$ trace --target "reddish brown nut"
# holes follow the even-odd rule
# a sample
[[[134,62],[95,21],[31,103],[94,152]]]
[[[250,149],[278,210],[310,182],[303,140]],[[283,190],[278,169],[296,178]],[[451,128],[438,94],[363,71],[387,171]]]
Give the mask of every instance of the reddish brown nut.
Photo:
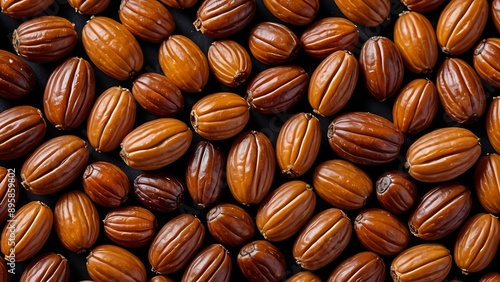
[[[4,0],[0,1],[0,5],[2,12],[12,18],[30,18],[36,15],[41,13],[51,5],[55,0]]]
[[[228,251],[224,246],[217,244],[213,244],[208,246],[197,255],[193,259],[186,269],[182,277],[182,282],[189,282],[198,280],[201,281],[214,281],[229,282],[231,277],[232,267],[232,261]]]
[[[500,99],[497,97],[493,97],[486,116],[486,129],[487,135],[491,145],[497,153],[500,153]]]
[[[500,155],[493,153],[480,158],[476,166],[474,179],[476,195],[482,207],[488,212],[495,214],[500,213]]]
[[[380,256],[373,252],[361,252],[349,257],[338,265],[335,268],[329,277],[328,282],[349,281],[366,281],[381,282],[385,281],[386,275],[385,264]]]
[[[0,224],[3,224],[8,218],[12,218],[14,215],[16,204],[18,203],[19,193],[19,183],[15,173],[15,169],[11,168],[7,168],[0,166]]]
[[[264,4],[266,7],[274,16],[283,21],[295,25],[303,26],[312,22],[316,16],[320,8],[320,4],[318,0],[295,1],[277,0],[263,0]]]
[[[122,169],[111,163],[103,161],[99,161],[88,165],[84,172],[82,181],[85,192],[95,203],[105,207],[116,207],[122,204],[127,199],[130,188],[130,182],[128,177]]]
[[[402,3],[410,10],[421,13],[434,11],[434,10],[440,6],[446,1],[444,0],[401,0],[401,4]]]
[[[313,273],[309,271],[301,271],[297,273],[288,278],[285,282],[320,282],[322,281],[320,277]]]
[[[500,33],[500,1],[498,0],[493,0],[491,6],[491,14],[493,22],[498,32],[499,31]]]
[[[183,183],[175,177],[171,175],[159,173],[148,172],[139,175],[134,181],[134,193],[136,197],[141,204],[154,211],[164,213],[173,211],[179,207],[179,206],[184,200],[185,189]]]
[[[500,281],[500,273],[496,272],[490,272],[481,277],[482,278],[478,281],[481,282],[493,282]]]
[[[176,281],[165,276],[159,275],[157,275],[148,280],[148,282],[174,282]]]
[[[206,217],[208,230],[213,237],[222,244],[234,247],[241,246],[249,241],[254,236],[255,230],[255,226],[253,218],[251,217],[249,213],[240,207],[232,204],[219,204],[213,208],[208,212]]]
[[[60,282],[69,281],[70,271],[70,266],[67,260],[63,255],[54,253],[53,252],[49,252],[41,255],[32,260],[24,270],[20,278],[20,282],[38,282],[50,280]]]
[[[89,276],[95,281],[110,281],[114,280],[125,281],[146,281],[147,277],[146,270],[144,264],[137,256],[125,249],[114,245],[99,245],[93,249],[87,257],[86,266]]]
[[[405,173],[394,170],[392,171],[388,171],[382,174],[378,179],[375,185],[376,187],[376,196],[381,206],[390,212],[396,214],[401,214],[407,212],[414,204],[417,198],[417,186]]]
[[[198,0],[160,0],[161,2],[170,7],[177,9],[185,9],[190,8],[197,4],[198,2]]]
[[[114,242],[123,247],[130,248],[138,248],[144,246],[152,240],[156,233],[157,225],[156,216],[148,210],[144,208],[136,206],[125,206],[127,207],[116,208],[109,211],[106,215],[103,221],[104,225],[104,233]]]
[[[294,60],[300,50],[301,45],[299,40],[295,34],[287,27],[281,24],[272,22],[261,22],[253,27],[250,33],[248,41],[250,51],[253,56],[260,62],[267,65],[276,65],[288,63]]]
[[[247,80],[251,73],[252,69],[252,62],[249,54],[245,48],[234,40],[220,40],[218,41],[214,41],[209,47],[207,56],[210,69],[211,69],[212,73],[219,82],[229,87],[236,87]]]
[[[68,0],[69,5],[75,9],[75,11],[81,14],[89,15],[93,15],[98,14],[102,12],[106,9],[110,2],[110,0]]]
[[[391,5],[390,1],[386,0],[357,0],[353,1],[343,0],[333,0],[342,13],[349,19],[354,22],[367,27],[374,27],[379,25],[385,21],[388,20],[390,12]]]
[[[18,57],[14,54],[4,50],[0,50],[0,97],[7,99],[19,99],[28,96],[34,88],[36,84],[36,77],[32,68]]]
[[[493,87],[500,89],[500,65],[499,61],[494,58],[500,57],[500,38],[489,38],[483,40],[479,43],[474,51],[473,62],[474,68],[480,77]]]
[[[237,258],[237,263],[245,278],[252,282],[265,281],[273,281],[275,282],[280,281],[285,274],[286,268],[286,263],[285,258],[279,249],[270,242],[263,240],[258,240],[247,244],[240,249]]]

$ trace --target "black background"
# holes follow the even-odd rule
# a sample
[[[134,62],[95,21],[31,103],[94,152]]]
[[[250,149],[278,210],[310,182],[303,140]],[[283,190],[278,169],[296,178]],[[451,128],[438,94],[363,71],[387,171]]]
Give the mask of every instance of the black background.
[[[407,136],[399,157],[394,161],[385,165],[373,166],[359,166],[367,172],[374,183],[383,172],[390,170],[404,170],[405,154],[408,147],[419,137],[432,130],[440,127],[461,126],[470,129],[481,138],[482,155],[494,152],[488,141],[485,131],[485,120],[484,115],[476,124],[460,125],[449,119],[440,107],[432,126],[420,134]],[[250,121],[244,130],[256,130],[265,133],[274,145],[281,125],[292,115],[299,112],[313,112],[307,100],[307,94],[295,107],[285,112],[273,115],[262,115],[252,111]],[[355,111],[368,111],[392,120],[392,107],[395,97],[379,103],[369,96],[360,79],[354,94],[341,113]],[[29,63],[36,72],[37,85],[34,91],[26,98],[19,100],[10,100],[0,99],[0,111],[19,105],[29,104],[43,110],[42,98],[45,84],[52,71],[62,60],[44,65]],[[174,17],[176,24],[175,34],[183,34],[192,39],[206,53],[213,40],[195,30],[192,24],[196,18],[196,11],[201,4],[200,0],[194,7],[183,10],[168,9]],[[74,23],[79,36],[77,46],[67,57],[76,56],[88,59],[81,43],[81,30],[90,16],[78,14],[65,0],[56,0],[42,15],[58,15],[66,18]],[[85,267],[85,258],[88,253],[75,254],[66,250],[59,244],[57,236],[54,231],[40,253],[50,251],[63,254],[69,261],[71,268],[71,281],[90,279]],[[375,28],[358,27],[359,33],[359,43],[353,51],[357,58],[363,42],[373,36],[386,36],[392,39],[393,26],[399,14],[405,7],[397,0],[392,0],[390,19]],[[221,91],[231,91],[244,97],[247,83],[233,89],[223,86],[211,75],[208,83],[202,92],[194,94],[184,93],[185,103],[185,110],[174,116],[189,124],[189,113],[192,106],[196,101],[205,95]],[[228,38],[238,42],[248,49],[247,39],[251,27],[262,21],[273,21],[285,24],[299,37],[306,27],[298,27],[284,23],[272,15],[266,8],[261,0],[257,0],[257,12],[253,20],[244,30]],[[339,158],[328,145],[326,134],[328,125],[334,117],[322,118],[318,116],[322,125],[323,135],[320,152],[313,168],[299,179],[312,184],[312,173],[316,165],[326,160]],[[165,214],[156,214],[159,228],[172,218],[181,213],[193,213],[206,223],[205,215],[211,207],[204,209],[198,208],[186,193],[185,203],[176,211]],[[359,242],[353,233],[350,243],[341,255],[330,264],[314,272],[325,281],[336,265],[348,257],[366,249]],[[32,195],[21,187],[18,207],[32,200],[41,200],[53,208],[59,196],[71,189],[83,190],[80,178],[64,190],[48,196]],[[12,31],[24,20],[12,19],[0,13],[0,48],[14,53],[11,42]],[[124,170],[132,182],[141,172],[127,167],[118,155],[118,150],[100,154],[91,149],[89,163],[102,160],[114,163]],[[143,50],[145,60],[142,72],[162,72],[158,64],[158,49],[160,44],[152,44],[139,40]],[[464,276],[454,263],[447,280],[477,281],[485,273],[500,270],[500,257],[498,250],[495,259],[484,271]],[[130,89],[132,80],[118,81],[110,78],[94,67],[96,78],[96,97],[109,87],[119,85]],[[291,249],[295,236],[289,239],[275,244],[287,258],[287,270],[284,280],[302,269],[294,263]],[[474,189],[472,168],[466,173],[454,180],[464,184],[471,189],[474,201],[470,216],[484,211],[477,200]],[[333,16],[344,17],[332,0],[320,0],[321,6],[316,19]],[[86,128],[85,123],[77,129],[65,132],[56,130],[54,126],[48,123],[45,141],[62,134],[74,134],[86,140]],[[320,60],[310,58],[302,51],[292,64],[301,66],[311,75]],[[188,153],[176,162],[160,170],[174,174],[183,180]],[[416,75],[406,70],[403,85],[418,77],[422,78],[426,77],[435,82],[435,72],[446,56],[441,51],[434,72],[427,75]],[[149,278],[153,276],[147,259],[147,246],[139,249],[129,249],[145,263]],[[236,265],[237,248],[229,248],[233,261],[232,281],[241,281],[241,274]],[[155,117],[138,106],[135,127]],[[13,161],[0,161],[0,165],[9,168],[15,168],[18,177],[23,162],[26,156]],[[118,20],[119,1],[113,1],[102,14]],[[480,38],[499,37],[499,33],[495,30],[490,16],[485,31]],[[443,244],[451,251],[458,231],[436,242]],[[444,4],[431,13],[425,13],[435,28]],[[213,142],[227,154],[234,138]],[[497,96],[499,91],[483,83],[489,106],[493,96]],[[268,67],[252,58],[253,68],[251,78]],[[438,184],[429,184],[417,182],[419,197]],[[16,264],[16,274],[12,279],[16,281],[30,260]],[[236,203],[226,186],[220,202]],[[317,197],[316,213],[332,206]],[[277,172],[272,189],[289,180]],[[96,245],[113,243],[104,234],[101,227],[101,233]],[[473,49],[459,57],[472,65]],[[380,207],[373,193],[365,207]],[[390,281],[389,269],[393,256],[385,257],[387,280]],[[139,205],[132,192],[124,205]],[[216,242],[210,235],[207,228],[204,246]],[[410,246],[426,242],[411,235]],[[100,218],[104,219],[108,209],[98,207]],[[180,280],[183,270],[168,276],[176,280]],[[354,220],[359,210],[346,212],[351,220]],[[203,138],[194,133],[192,147]],[[255,217],[257,205],[246,209]],[[406,223],[409,216],[409,212],[398,217]],[[253,239],[262,239],[261,235],[257,233]]]

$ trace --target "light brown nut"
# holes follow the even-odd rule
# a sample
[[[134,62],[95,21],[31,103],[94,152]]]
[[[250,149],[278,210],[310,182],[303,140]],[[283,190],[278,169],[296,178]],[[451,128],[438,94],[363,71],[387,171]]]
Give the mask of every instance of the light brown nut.
[[[444,0],[401,0],[402,5],[403,4],[410,10],[421,13],[434,11],[436,9],[440,6],[446,1]]]
[[[396,170],[384,172],[376,182],[376,195],[377,199],[383,208],[394,214],[401,214],[407,212],[414,204],[417,198],[417,187],[407,174]]]
[[[249,241],[254,236],[255,230],[255,225],[254,220],[247,211],[238,206],[231,204],[219,204],[213,208],[208,212],[206,217],[208,230],[213,237],[222,244],[234,247],[241,246]]]
[[[198,0],[160,0],[161,2],[170,7],[177,9],[185,9],[190,8],[194,6],[198,3]]]
[[[486,116],[486,132],[490,143],[496,152],[500,154],[500,98],[496,97],[493,97]]]
[[[306,25],[312,22],[316,16],[320,8],[320,4],[318,0],[295,1],[277,0],[264,0],[263,2],[265,6],[274,16],[283,21],[290,24],[302,26]]]
[[[491,272],[486,274],[478,281],[481,282],[493,282],[500,281],[500,273],[496,272]]]
[[[208,246],[195,256],[186,269],[182,277],[182,282],[201,281],[214,281],[229,282],[231,277],[232,267],[232,261],[228,250],[223,246],[219,244],[213,244]]]
[[[75,9],[75,11],[81,14],[89,15],[93,15],[98,14],[102,12],[106,9],[110,2],[110,0],[68,0],[69,5]]]
[[[26,18],[30,18],[36,15],[41,13],[51,5],[55,0],[1,0],[0,5],[2,12],[12,18],[19,18],[17,19]]]
[[[381,282],[385,281],[386,275],[384,260],[374,252],[361,252],[349,257],[339,264],[335,268],[329,277],[328,282],[366,281]]]
[[[118,80],[126,80],[135,77],[137,73],[141,70],[144,62],[144,58],[142,50],[139,44],[131,32],[126,29],[123,25],[113,19],[103,16],[97,16],[90,19],[85,25],[82,30],[82,38],[83,46],[87,54],[96,67],[112,78]]]
[[[8,218],[12,218],[14,215],[16,204],[18,203],[19,193],[19,183],[15,173],[15,169],[7,168],[0,166],[0,224],[3,224]]]
[[[343,0],[333,0],[342,13],[350,20],[363,26],[370,27],[374,27],[379,25],[388,19],[390,13],[391,5],[390,1],[386,0],[357,0],[353,1]]]
[[[89,151],[85,141],[74,135],[62,135],[51,139],[39,146],[25,161],[21,169],[20,175],[23,187],[34,194],[41,195],[47,195],[52,194],[68,186],[81,175],[87,163],[89,156]]]
[[[483,40],[479,43],[474,51],[473,62],[474,68],[480,77],[484,80],[490,85],[500,90],[500,63],[497,59],[500,55],[500,38],[489,38]]]
[[[4,50],[0,50],[0,97],[7,99],[19,99],[28,96],[35,87],[36,83],[36,77],[33,69],[16,55],[10,52]]]
[[[117,207],[127,200],[130,189],[130,183],[128,177],[122,169],[111,163],[103,161],[97,161],[87,166],[82,178],[83,187],[87,195],[96,203],[105,207]]]
[[[119,245],[126,248],[138,248],[144,246],[150,242],[156,234],[157,222],[155,215],[148,210],[144,208],[136,206],[125,206],[127,207],[116,208],[109,211],[106,215],[103,221],[104,225],[104,232],[108,238]]]
[[[49,279],[52,281],[61,282],[65,282],[69,281],[70,273],[70,267],[69,263],[63,255],[50,252],[41,255],[37,257],[28,264],[22,273],[20,280],[20,282],[39,282],[46,281]]]
[[[424,182],[441,182],[450,180],[460,175],[473,166],[481,154],[481,145],[477,136],[468,129],[456,127],[445,127],[429,132],[418,139],[407,149],[405,166],[410,174],[414,179]]]
[[[320,277],[313,273],[309,271],[301,271],[297,273],[296,273],[287,279],[285,282],[320,282],[322,281]]]
[[[235,41],[231,40],[219,40],[213,42],[209,47],[207,56],[210,69],[212,73],[219,82],[228,87],[236,87],[246,81],[250,75],[252,70],[252,63],[250,55],[244,47]]]
[[[474,181],[477,198],[482,207],[488,212],[495,214],[500,214],[500,155],[493,153],[480,158],[475,169]]]
[[[492,20],[498,32],[499,31],[500,33],[500,1],[498,0],[493,0],[491,6],[491,12]]]
[[[125,281],[146,281],[147,279],[146,269],[142,261],[135,255],[126,249],[112,245],[99,245],[93,249],[87,257],[86,266],[89,276],[95,281],[110,281],[114,280]]]
[[[184,184],[177,178],[172,175],[161,173],[146,172],[139,175],[134,181],[134,193],[139,202],[151,210],[155,212],[165,213],[173,211],[178,208],[180,204],[184,201],[185,189]]]
[[[279,249],[270,242],[263,240],[258,240],[247,244],[241,248],[237,256],[237,263],[241,271],[246,279],[251,282],[265,281],[276,282],[280,281],[285,274],[286,268],[286,262],[285,258]]]
[[[294,32],[284,25],[272,22],[261,22],[254,26],[250,32],[248,43],[251,54],[260,62],[264,64],[273,66],[288,63],[293,61],[299,53],[301,46],[301,44],[298,38],[294,33]]]
[[[134,125],[136,117],[136,104],[133,95],[128,89],[117,86],[112,86],[103,92],[98,98],[94,104],[87,121],[87,137],[91,146],[98,152],[109,152],[118,148],[123,139],[132,129]]]

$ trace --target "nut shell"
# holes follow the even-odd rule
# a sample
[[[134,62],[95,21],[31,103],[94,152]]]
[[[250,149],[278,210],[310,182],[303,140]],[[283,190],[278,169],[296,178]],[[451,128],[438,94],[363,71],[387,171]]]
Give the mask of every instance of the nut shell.
[[[401,4],[402,3],[410,10],[421,13],[434,11],[437,8],[442,5],[445,1],[446,0],[401,0]]]
[[[359,281],[381,282],[385,281],[386,274],[384,260],[374,252],[360,252],[348,258],[335,267],[335,268],[329,277],[328,282],[336,282]]]
[[[87,257],[86,267],[89,275],[94,281],[110,281],[114,280],[125,281],[147,281],[147,276],[145,266],[139,258],[124,248],[112,245],[101,245],[94,248]]]
[[[178,208],[180,204],[184,201],[185,189],[184,184],[177,178],[171,175],[160,173],[147,172],[139,175],[134,181],[134,193],[139,202],[151,210],[157,212],[164,213],[173,211]]]
[[[295,59],[299,52],[301,47],[301,44],[298,38],[294,33],[294,32],[284,25],[273,22],[261,22],[254,26],[250,32],[248,43],[249,49],[252,55],[261,63],[272,66],[279,65],[291,62]]]
[[[156,216],[148,210],[144,208],[136,206],[127,206],[125,207],[117,208],[109,211],[106,215],[103,221],[104,225],[104,232],[108,238],[109,238],[114,242],[123,247],[130,248],[136,248],[144,246],[152,240],[156,233],[157,223]]]
[[[263,2],[265,6],[274,16],[283,21],[294,25],[303,26],[308,24],[312,22],[316,16],[320,8],[320,4],[318,0],[295,1],[277,0],[264,0]]]
[[[313,273],[309,271],[301,271],[293,275],[286,280],[286,282],[320,282],[322,281],[320,277]]]
[[[478,75],[490,85],[500,90],[500,63],[494,58],[498,58],[500,55],[500,38],[489,38],[483,40],[479,43],[474,51],[473,61],[473,65]]]
[[[498,32],[500,32],[500,1],[498,0],[493,0],[491,6],[491,12],[492,20]]]
[[[489,154],[480,158],[476,166],[474,178],[475,188],[477,198],[482,207],[488,212],[495,214],[500,214],[500,172],[500,155],[493,153],[494,154]]]
[[[8,169],[4,167],[0,166],[0,224],[2,224],[9,218],[14,215],[13,210],[15,213],[15,208],[19,198],[19,183],[16,177],[15,173],[15,169]]]
[[[263,281],[268,281],[275,282],[280,281],[285,274],[286,268],[286,263],[285,258],[279,249],[270,242],[263,240],[258,240],[247,244],[241,248],[237,256],[237,263],[241,271],[247,280],[252,282]]]
[[[20,282],[38,282],[47,281],[47,279],[58,282],[64,282],[69,281],[70,272],[70,268],[69,264],[67,260],[63,255],[50,252],[41,255],[32,260],[24,270],[21,276]]]
[[[377,199],[383,208],[394,214],[401,214],[407,212],[414,204],[417,198],[417,186],[405,173],[394,170],[392,171],[388,171],[382,174],[378,179],[375,185],[376,189],[376,195]]]
[[[4,50],[0,50],[0,97],[7,99],[19,99],[28,96],[35,87],[36,83],[36,77],[33,69],[27,64],[14,54]]]
[[[494,282],[499,280],[500,278],[500,273],[496,272],[491,272],[489,273],[488,273],[482,277],[481,278],[479,281],[480,282]]]
[[[0,1],[0,5],[2,13],[7,15],[12,18],[22,19],[23,18],[30,18],[36,15],[42,13],[46,9],[53,4],[54,0],[4,0]]]
[[[230,280],[232,268],[232,261],[230,256],[228,250],[219,244],[213,244],[208,246],[197,255],[193,259],[186,269],[182,277],[182,282],[199,281],[214,281],[229,282]]]
[[[175,9],[185,9],[190,8],[194,6],[198,3],[198,0],[160,0],[162,3],[166,5]]]
[[[219,40],[212,43],[209,48],[207,56],[210,69],[212,73],[219,82],[228,87],[236,87],[246,81],[250,75],[252,70],[252,63],[250,55],[244,47],[235,41],[231,40]]]
[[[490,103],[488,111],[486,117],[486,132],[491,145],[498,154],[500,151],[500,129],[499,131],[500,125],[500,99],[494,96]]]
[[[241,246],[249,241],[254,236],[255,230],[255,225],[254,220],[247,211],[238,206],[231,204],[219,204],[211,209],[207,214],[207,226],[210,233],[216,240],[225,245],[233,247]]]
[[[103,161],[98,161],[87,166],[83,175],[82,183],[86,194],[96,203],[105,207],[116,207],[122,204],[127,199],[130,189],[130,184],[129,179],[123,170],[114,164]]]
[[[106,9],[110,2],[110,0],[68,0],[68,4],[75,9],[75,11],[81,14],[89,15],[93,15],[98,14],[102,12]]]
[[[357,0],[353,1],[343,0],[335,0],[334,2],[343,14],[350,20],[363,26],[369,27],[373,27],[377,26],[381,24],[389,18],[390,11],[391,5],[390,1],[386,0]]]

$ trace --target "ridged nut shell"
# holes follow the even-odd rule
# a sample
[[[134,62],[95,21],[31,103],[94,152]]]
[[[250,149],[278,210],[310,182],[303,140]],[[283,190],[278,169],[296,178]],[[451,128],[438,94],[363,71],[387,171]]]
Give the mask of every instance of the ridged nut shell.
[[[41,282],[49,280],[56,282],[65,282],[69,281],[70,273],[70,266],[68,260],[62,255],[51,252],[47,252],[37,257],[28,264],[22,273],[20,280],[20,282]]]
[[[496,272],[490,272],[481,277],[482,278],[478,281],[481,282],[493,282],[500,281],[500,273]]]
[[[357,0],[353,1],[343,0],[333,0],[342,13],[350,20],[363,26],[370,27],[375,27],[381,24],[389,18],[391,8],[391,4],[389,0]]]
[[[490,103],[490,105],[486,117],[486,130],[489,141],[492,146],[497,153],[500,153],[500,99],[494,96]]]
[[[184,201],[185,193],[186,188],[185,188],[183,183],[177,178],[171,175],[160,173],[145,172],[136,177],[133,184],[134,193],[139,202],[151,210],[155,212],[165,213],[173,211],[178,208],[180,204]]]
[[[313,273],[309,271],[301,271],[296,273],[287,279],[285,282],[320,282],[322,281],[320,277]]]
[[[115,165],[115,164],[103,161],[97,161],[87,166],[82,178],[82,182],[85,193],[96,203],[102,206],[110,208],[119,206],[127,199],[130,189],[130,184],[128,176],[122,169]]]
[[[209,47],[207,57],[210,69],[212,73],[219,82],[228,87],[237,87],[248,79],[252,70],[252,63],[251,58],[247,50],[241,45],[235,41],[231,40],[220,40],[212,43]]]
[[[231,277],[232,267],[232,261],[228,250],[220,244],[213,244],[208,246],[195,256],[186,269],[182,277],[182,282],[201,281],[212,281],[229,282]]]
[[[479,76],[490,85],[500,90],[500,63],[497,59],[500,55],[500,38],[489,38],[483,40],[479,43],[474,51],[473,60],[473,64],[474,68]]]
[[[446,1],[444,0],[401,0],[402,5],[403,4],[410,10],[421,13],[434,11],[436,9],[440,6]]]
[[[131,281],[138,282],[147,280],[147,276],[145,267],[142,261],[135,255],[126,249],[112,245],[99,245],[92,250],[86,259],[86,267],[90,278],[96,281],[110,281],[114,280],[123,281]]]
[[[283,21],[287,23],[300,26],[304,26],[312,22],[315,18],[320,8],[320,4],[318,0],[295,1],[277,0],[264,0],[263,2],[265,6],[274,16]]]
[[[31,18],[41,13],[50,6],[54,3],[54,0],[4,0],[0,2],[1,12],[12,18],[22,19],[23,18]]]
[[[4,50],[0,50],[0,97],[7,99],[19,99],[28,96],[35,87],[37,80],[33,69],[27,64],[14,54]]]
[[[68,0],[68,4],[75,9],[75,11],[81,14],[89,15],[93,15],[98,14],[104,11],[108,6],[110,2],[110,0]]]
[[[388,171],[382,174],[377,180],[375,185],[376,189],[376,195],[377,199],[383,208],[394,214],[401,214],[407,212],[414,204],[417,199],[417,187],[407,174],[396,170]]]
[[[104,232],[108,238],[119,245],[126,248],[138,248],[147,245],[153,238],[156,234],[157,222],[155,215],[147,209],[137,206],[127,206],[110,210],[106,215],[103,221],[104,227]]]
[[[493,153],[488,155],[481,157],[476,165],[474,179],[476,195],[482,207],[488,212],[495,214],[500,214],[500,155]]]
[[[491,15],[493,23],[497,30],[498,31],[500,32],[500,1],[498,0],[493,0],[491,4]]]
[[[207,214],[206,218],[208,229],[213,238],[214,238],[221,243],[233,247],[241,246],[249,241],[254,236],[255,230],[255,225],[253,217],[249,213],[239,206],[231,204],[219,204],[211,209]]]
[[[270,242],[263,240],[258,240],[247,244],[241,248],[237,256],[237,263],[241,271],[246,279],[251,282],[266,281],[273,282],[277,282],[281,280],[285,274],[286,268],[286,262],[285,258],[279,249]]]
[[[160,0],[162,3],[166,5],[175,9],[185,9],[190,8],[194,6],[198,3],[198,0]]]
[[[385,264],[381,257],[376,254],[377,253],[367,251],[369,252],[361,252],[349,257],[337,265],[329,277],[328,282],[341,282],[356,281],[379,282],[385,281],[386,275]]]
[[[261,22],[253,27],[249,34],[248,44],[251,54],[260,62],[264,64],[274,66],[288,63],[293,61],[299,53],[301,46],[301,44],[298,38],[294,33],[294,32],[284,25],[272,22]]]
[[[0,166],[0,224],[3,224],[6,220],[14,215],[16,204],[18,203],[19,195],[19,182],[17,178],[15,173],[15,169],[11,168],[7,168]],[[2,277],[0,274],[0,278]]]

